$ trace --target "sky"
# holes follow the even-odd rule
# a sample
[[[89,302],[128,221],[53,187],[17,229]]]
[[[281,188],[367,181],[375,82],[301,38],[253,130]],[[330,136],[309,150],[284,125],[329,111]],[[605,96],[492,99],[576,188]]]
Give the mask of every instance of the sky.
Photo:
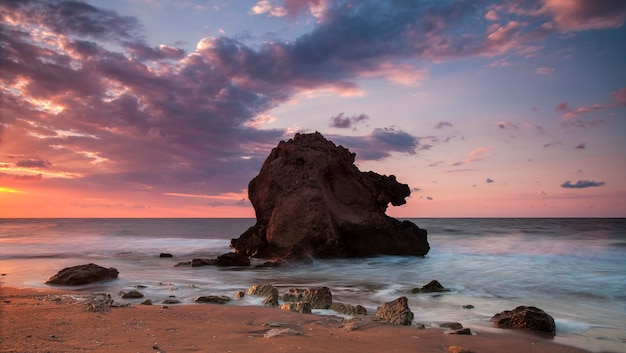
[[[283,0],[220,1],[168,0],[0,0],[1,27],[0,36],[0,217],[255,217],[246,189],[273,147],[297,133],[320,132],[328,139],[355,152],[358,169],[396,177],[413,191],[404,206],[387,208],[393,217],[626,217],[626,1],[618,0],[423,0]]]

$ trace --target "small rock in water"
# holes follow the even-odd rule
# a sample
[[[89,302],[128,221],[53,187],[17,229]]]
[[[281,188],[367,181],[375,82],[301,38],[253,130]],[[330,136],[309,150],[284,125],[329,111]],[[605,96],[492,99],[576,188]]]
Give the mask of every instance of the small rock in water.
[[[143,305],[151,305],[153,304],[151,299],[147,299],[145,300],[139,304]]]
[[[176,299],[166,299],[161,302],[164,304],[179,304],[181,303],[180,300]]]
[[[225,304],[230,301],[230,298],[225,296],[220,296],[210,295],[208,296],[200,296],[195,298],[194,302],[199,303],[207,303],[218,304],[222,305]]]
[[[173,256],[172,254],[168,253],[160,253],[159,257],[162,258],[172,258]]]
[[[120,291],[117,295],[124,299],[132,299],[143,298],[144,296],[142,293],[136,290],[132,290],[128,292]]]
[[[465,309],[473,309],[475,308],[474,305],[469,304],[461,306]]]
[[[556,325],[552,316],[551,316],[541,309],[531,306],[520,306],[511,311],[504,311],[491,317],[491,321],[495,323],[498,328],[519,329],[527,329],[555,334]]]
[[[439,324],[439,327],[446,328],[453,330],[458,330],[463,328],[462,324],[461,324],[457,322],[446,322]]]
[[[427,284],[423,286],[420,288],[415,288],[411,290],[411,293],[430,293],[445,292],[450,291],[450,290],[444,287],[436,280],[432,280]]]
[[[234,296],[236,299],[240,299],[244,297],[245,295],[245,291],[241,290],[240,290],[236,292],[235,292]]]

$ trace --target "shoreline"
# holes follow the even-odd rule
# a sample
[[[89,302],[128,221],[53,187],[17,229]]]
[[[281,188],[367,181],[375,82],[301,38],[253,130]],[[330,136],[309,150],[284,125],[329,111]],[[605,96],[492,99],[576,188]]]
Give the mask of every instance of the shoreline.
[[[151,305],[132,305],[124,307],[114,307],[101,311],[89,311],[84,299],[92,294],[82,291],[0,286],[0,352],[67,352],[80,350],[90,352],[130,351],[181,352],[245,352],[253,350],[259,353],[282,351],[313,352],[380,352],[390,350],[396,352],[461,352],[459,347],[474,353],[495,353],[505,351],[513,353],[540,352],[567,353],[590,353],[591,351],[555,343],[553,339],[529,332],[510,330],[485,330],[479,327],[469,327],[475,335],[460,335],[446,334],[443,328],[420,329],[414,326],[394,326],[375,320],[366,320],[350,330],[342,326],[344,319],[337,316],[305,314],[270,307],[205,304]]]

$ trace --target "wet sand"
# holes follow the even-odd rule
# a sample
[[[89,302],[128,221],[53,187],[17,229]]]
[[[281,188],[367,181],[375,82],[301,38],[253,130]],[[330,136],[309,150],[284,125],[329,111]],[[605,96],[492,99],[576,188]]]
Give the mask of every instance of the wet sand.
[[[296,313],[276,308],[205,304],[169,305],[134,305],[126,307],[103,308],[97,305],[87,305],[89,293],[9,287],[0,287],[0,352],[168,352],[253,352],[257,353],[294,352],[398,352],[429,353],[433,352],[518,353],[546,352],[557,353],[582,353],[587,351],[554,343],[551,339],[530,333],[508,330],[485,332],[471,328],[475,335],[458,335],[446,334],[444,329],[436,328],[419,329],[413,326],[393,326],[377,321],[366,320],[347,325],[341,317]]]

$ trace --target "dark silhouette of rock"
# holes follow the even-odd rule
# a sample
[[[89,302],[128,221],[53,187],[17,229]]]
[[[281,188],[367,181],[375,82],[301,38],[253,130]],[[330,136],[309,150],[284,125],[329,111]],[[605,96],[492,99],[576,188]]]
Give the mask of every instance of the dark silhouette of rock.
[[[408,305],[408,299],[403,296],[393,301],[382,304],[378,309],[377,307],[376,316],[387,320],[393,324],[398,325],[411,325],[414,317],[413,313],[410,309]]]
[[[92,263],[89,264],[81,265],[65,268],[60,271],[55,275],[51,277],[45,282],[46,284],[61,285],[82,285],[102,281],[109,280],[117,278],[119,273],[117,269],[113,268],[105,268]]]
[[[449,330],[458,330],[463,328],[462,324],[457,322],[445,322],[439,324],[439,327],[451,329]]]
[[[218,256],[216,260],[215,265],[220,266],[236,266],[245,267],[250,266],[250,261],[249,257],[238,253],[231,252]]]
[[[541,309],[531,306],[520,306],[511,311],[504,311],[491,317],[491,321],[495,323],[497,327],[511,329],[525,329],[538,331],[555,334],[556,327],[553,317],[551,316]]]
[[[355,155],[345,148],[325,139],[319,132],[309,134],[298,134],[287,142],[282,141],[270,153],[257,176],[249,184],[248,193],[256,214],[256,224],[230,243],[237,253],[260,258],[277,258],[307,260],[317,257],[361,257],[381,254],[422,256],[428,253],[427,232],[410,222],[397,220],[387,216],[385,212],[389,203],[395,206],[403,205],[410,194],[409,187],[396,181],[395,176],[380,175],[374,172],[362,172],[354,165]]]
[[[121,291],[117,294],[123,299],[132,299],[143,298],[144,296],[142,293],[136,290],[132,290],[128,292]]]
[[[215,265],[217,260],[216,259],[206,258],[195,258],[191,260],[191,266],[194,267],[206,266]]]
[[[447,292],[451,290],[444,287],[437,280],[433,280],[428,283],[420,288],[415,288],[410,291],[413,293],[430,293],[443,292]]]
[[[225,296],[207,295],[209,296],[199,296],[194,299],[195,304],[196,303],[205,303],[218,304],[222,305],[228,303],[230,300],[230,298]]]
[[[172,254],[168,253],[160,253],[159,257],[162,258],[172,258],[173,256]]]

